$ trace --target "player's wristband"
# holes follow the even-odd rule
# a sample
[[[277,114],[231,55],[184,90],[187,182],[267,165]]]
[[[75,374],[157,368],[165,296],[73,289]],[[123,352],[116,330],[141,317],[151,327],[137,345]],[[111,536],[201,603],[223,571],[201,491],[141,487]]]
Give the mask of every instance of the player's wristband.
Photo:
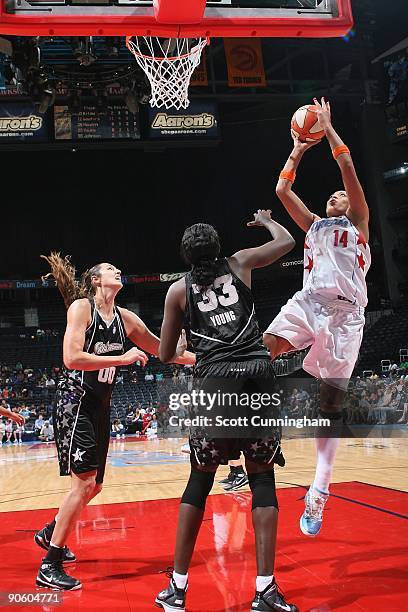
[[[338,157],[343,154],[346,153],[350,154],[350,149],[345,145],[341,145],[336,147],[331,151],[335,160],[337,160]]]
[[[282,170],[279,177],[281,179],[285,179],[291,182],[292,183],[294,183],[296,179],[296,173],[297,172],[293,171]]]

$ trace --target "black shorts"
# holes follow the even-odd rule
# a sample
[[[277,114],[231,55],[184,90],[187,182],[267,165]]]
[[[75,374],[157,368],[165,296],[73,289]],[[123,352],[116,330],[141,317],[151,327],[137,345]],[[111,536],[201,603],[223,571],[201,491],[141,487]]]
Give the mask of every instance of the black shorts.
[[[280,430],[271,428],[270,434],[261,438],[247,437],[220,438],[212,437],[204,429],[192,431],[189,438],[191,452],[190,459],[193,466],[208,466],[221,464],[225,465],[231,460],[239,460],[241,451],[247,459],[255,463],[269,465],[277,464],[283,466],[285,462],[280,445]],[[240,392],[248,389],[249,393],[274,389],[276,379],[274,369],[270,359],[256,359],[243,362],[223,362],[195,367],[194,373],[195,379],[200,381],[200,386],[205,388],[208,380],[210,387],[219,379],[234,379],[239,382]]]
[[[77,393],[59,389],[57,393],[54,417],[55,440],[57,448],[60,470],[60,475],[80,474],[96,470],[96,483],[103,483],[110,438],[110,406],[104,406],[94,398],[90,398],[88,394],[83,393],[82,397]]]

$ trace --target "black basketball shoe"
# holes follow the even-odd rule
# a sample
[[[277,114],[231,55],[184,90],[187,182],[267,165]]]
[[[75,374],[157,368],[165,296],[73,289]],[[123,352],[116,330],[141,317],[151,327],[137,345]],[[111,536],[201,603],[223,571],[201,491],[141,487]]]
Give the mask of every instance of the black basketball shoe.
[[[176,584],[172,576],[173,568],[168,568],[165,573],[170,579],[169,586],[158,594],[155,600],[155,606],[162,608],[166,612],[171,612],[175,611],[180,612],[185,612],[185,606],[186,594],[188,587],[188,583],[184,589],[179,589]]]
[[[236,472],[231,469],[227,477],[217,482],[222,485],[227,485],[231,483],[235,477],[236,473]]]
[[[251,608],[251,612],[268,612],[272,611],[285,612],[298,612],[298,608],[294,605],[286,602],[282,593],[280,593],[274,580],[273,580],[271,584],[266,587],[262,592],[256,592]]]
[[[240,489],[245,486],[249,483],[248,477],[246,473],[242,471],[235,474],[233,479],[231,480],[229,484],[225,485],[224,486],[224,490],[227,491],[235,491]]]
[[[35,533],[34,538],[36,544],[45,550],[49,551],[50,543],[52,536],[53,531],[48,523],[44,528]],[[75,554],[65,545],[63,552],[62,562],[66,564],[75,562],[76,558]]]
[[[54,590],[76,590],[81,588],[82,586],[81,582],[75,578],[68,575],[65,572],[62,565],[62,561],[47,561],[43,558],[36,580],[36,585],[42,587],[50,588]]]

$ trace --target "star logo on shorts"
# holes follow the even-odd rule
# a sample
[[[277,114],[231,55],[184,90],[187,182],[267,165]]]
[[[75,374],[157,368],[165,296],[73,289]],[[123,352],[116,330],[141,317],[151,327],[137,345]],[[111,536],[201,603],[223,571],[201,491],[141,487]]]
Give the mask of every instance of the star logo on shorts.
[[[73,459],[74,462],[78,462],[81,461],[82,463],[82,455],[86,452],[81,450],[77,448],[74,454]]]
[[[313,268],[313,257],[312,259],[309,255],[308,258],[308,263],[305,267],[304,265],[304,269],[309,271],[310,272]]]
[[[363,270],[363,272],[366,264],[364,257],[362,253],[360,253],[357,258],[359,268]]]

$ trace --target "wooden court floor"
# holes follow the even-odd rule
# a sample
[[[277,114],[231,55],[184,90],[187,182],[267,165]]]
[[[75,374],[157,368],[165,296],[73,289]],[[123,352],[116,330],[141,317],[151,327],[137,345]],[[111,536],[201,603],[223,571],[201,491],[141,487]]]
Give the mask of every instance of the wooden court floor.
[[[103,491],[90,504],[106,504],[168,499],[181,497],[189,475],[189,456],[180,452],[184,439],[169,439],[145,441],[130,437],[123,440],[115,440],[111,442]],[[0,512],[54,508],[58,507],[65,493],[69,490],[70,484],[69,478],[59,476],[56,452],[54,444],[25,443],[21,446],[3,445],[0,449]],[[408,426],[393,432],[393,437],[341,440],[332,482],[343,483],[356,481],[408,492]],[[314,475],[314,441],[309,439],[284,440],[283,446],[286,459],[285,468],[276,467],[276,479],[278,488],[309,485]],[[227,475],[228,467],[219,467],[216,481]],[[224,493],[220,485],[215,484],[212,494]]]
[[[405,611],[407,598],[408,484],[407,427],[392,432],[393,437],[342,440],[335,468],[331,497],[327,505],[322,533],[316,538],[306,538],[299,531],[299,517],[303,511],[303,497],[314,471],[314,441],[306,439],[284,440],[284,448],[287,464],[285,468],[276,468],[280,513],[276,577],[287,600],[296,604],[301,612],[360,612]],[[82,581],[82,590],[64,593],[61,609],[67,612],[79,612],[83,610],[145,612],[155,609],[154,597],[168,582],[163,572],[173,559],[179,501],[189,474],[189,456],[181,453],[181,439],[146,441],[130,438],[111,442],[104,490],[82,513],[68,543],[79,559],[67,571]],[[3,560],[1,592],[50,593],[47,589],[35,589],[35,578],[43,552],[33,541],[33,534],[53,517],[70,485],[70,479],[59,477],[54,444],[28,444],[0,447],[0,556]],[[188,612],[249,612],[254,594],[256,570],[251,512],[251,497],[248,488],[226,494],[217,483],[208,501],[189,575]],[[35,612],[39,607],[24,604],[24,610]],[[220,468],[218,480],[227,473],[228,467]],[[54,609],[47,604],[39,609]]]

